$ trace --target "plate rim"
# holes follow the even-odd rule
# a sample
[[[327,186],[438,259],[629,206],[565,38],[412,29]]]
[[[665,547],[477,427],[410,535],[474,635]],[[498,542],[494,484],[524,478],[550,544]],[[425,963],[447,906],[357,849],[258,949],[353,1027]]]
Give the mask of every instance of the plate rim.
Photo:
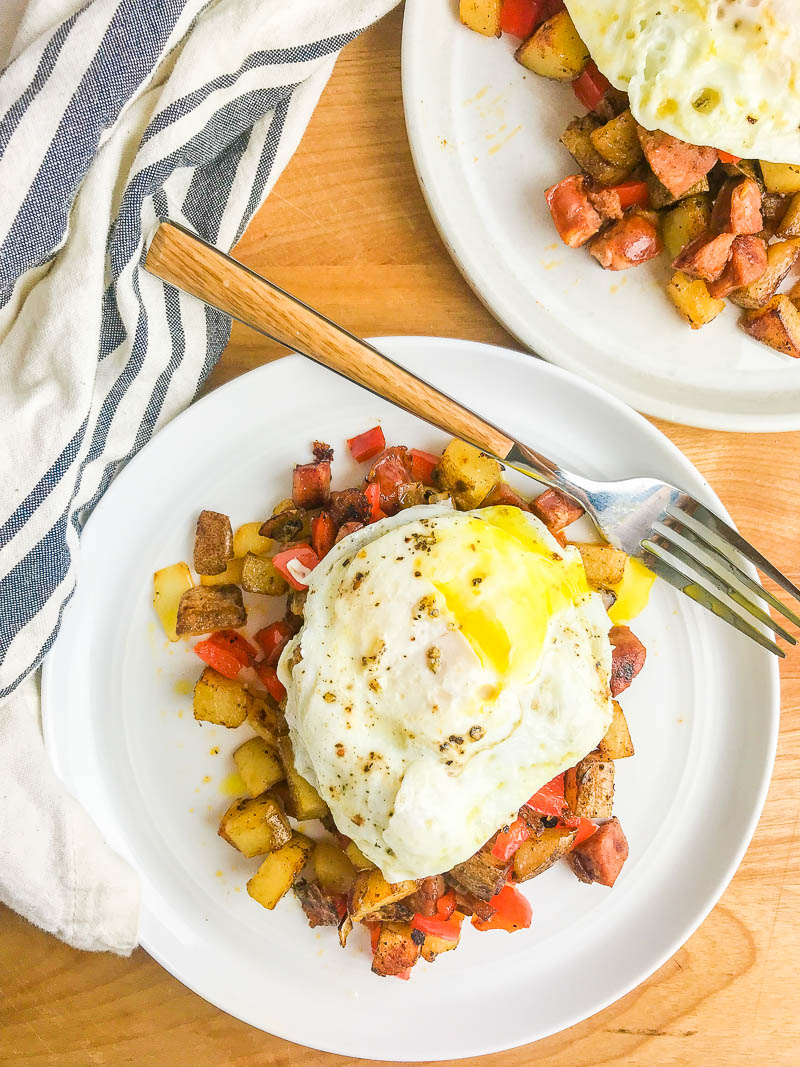
[[[421,34],[424,27],[426,6],[431,0],[406,0],[402,26],[401,71],[403,109],[409,145],[418,183],[435,228],[453,261],[476,297],[508,333],[534,357],[560,367],[600,387],[636,410],[673,423],[705,429],[745,433],[788,432],[800,430],[800,406],[796,412],[768,414],[739,411],[732,413],[664,399],[636,388],[629,388],[615,379],[611,381],[590,374],[586,365],[569,357],[565,351],[534,337],[535,329],[526,328],[524,318],[500,307],[500,298],[491,292],[491,283],[480,277],[480,268],[476,258],[470,254],[467,242],[458,238],[458,227],[451,219],[452,210],[437,178],[436,153],[424,133],[425,125],[421,115],[425,102],[419,98],[415,67],[416,55],[411,39]],[[434,0],[448,5],[452,0]]]
[[[595,1015],[628,994],[663,966],[699,928],[719,901],[739,867],[750,844],[762,812],[774,771],[780,716],[780,680],[777,661],[772,656],[768,663],[769,698],[768,702],[770,735],[766,749],[767,756],[756,799],[740,844],[709,896],[705,907],[694,914],[670,943],[667,951],[652,959],[643,973],[613,990],[610,995],[598,998],[594,1009],[589,1016],[579,1010],[562,1028],[529,1039],[522,1044],[497,1042],[483,1045],[457,1057],[478,1056],[518,1048],[564,1031]],[[570,387],[590,393],[621,413],[648,437],[666,449],[692,479],[698,481],[726,519],[730,517],[715,492],[692,463],[669,438],[643,416],[596,384],[558,366],[542,361],[532,361],[526,354],[482,342],[420,335],[374,337],[369,339],[379,350],[384,345],[392,345],[392,358],[398,359],[399,351],[406,347],[413,350],[422,344],[429,350],[470,348],[491,358],[525,365],[527,373],[554,378]],[[321,1041],[315,1041],[313,1045],[303,1045],[296,1035],[274,1026],[267,1030],[245,1012],[235,1015],[215,998],[207,996],[198,989],[190,974],[168,965],[156,946],[141,938],[140,945],[169,973],[185,986],[220,1010],[286,1041],[338,1055],[361,1055]],[[56,657],[49,654],[43,665],[42,686],[42,726],[45,744],[54,771],[65,786],[57,745],[56,684],[51,684]],[[217,402],[217,394],[235,392],[251,374],[268,375],[273,363],[302,360],[300,355],[289,355],[240,375],[200,398],[168,423],[156,436],[177,434],[184,419],[196,410]],[[119,489],[112,491],[119,478],[115,479],[87,522],[112,506]],[[451,1060],[453,1055],[427,1054],[406,1062]],[[149,446],[149,441],[124,469],[132,466]],[[395,1061],[372,1052],[370,1058],[388,1062]]]

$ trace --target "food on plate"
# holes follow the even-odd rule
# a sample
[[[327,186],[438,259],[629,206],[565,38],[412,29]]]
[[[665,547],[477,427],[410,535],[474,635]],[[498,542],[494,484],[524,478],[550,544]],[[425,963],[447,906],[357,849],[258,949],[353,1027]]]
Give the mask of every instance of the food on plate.
[[[233,534],[229,517],[216,511],[203,510],[197,518],[194,549],[194,570],[201,575],[216,575],[225,570],[229,560],[233,557]]]
[[[336,927],[343,946],[357,924],[369,929],[374,974],[407,978],[420,959],[429,962],[458,946],[466,917],[478,931],[517,931],[531,925],[532,906],[517,887],[566,859],[580,880],[612,885],[628,850],[614,811],[615,760],[633,756],[631,733],[617,698],[645,663],[646,649],[626,624],[645,606],[654,575],[615,547],[568,534],[584,513],[579,503],[557,489],[546,489],[529,502],[504,481],[500,463],[470,445],[452,440],[440,455],[390,444],[378,426],[348,439],[349,454],[364,465],[360,485],[332,489],[333,449],[314,441],[312,461],[294,467],[291,494],[262,522],[247,522],[226,540],[224,571],[241,562],[240,584],[197,585],[183,562],[155,573],[155,606],[169,638],[198,636],[191,650],[204,666],[193,692],[195,720],[248,732],[232,750],[242,794],[222,813],[218,834],[243,856],[261,860],[247,884],[248,895],[270,911],[292,890],[311,927]],[[199,523],[206,546],[198,557],[208,566],[210,533],[233,529],[227,515]]]
[[[514,57],[528,70],[552,80],[571,82],[576,98],[587,111],[570,120],[560,139],[580,169],[550,186],[544,193],[556,229],[565,245],[586,248],[604,269],[620,272],[666,254],[674,272],[665,285],[669,300],[694,330],[715,321],[727,299],[746,310],[767,309],[763,315],[743,314],[740,325],[751,337],[786,355],[798,357],[793,315],[778,290],[800,254],[800,108],[800,23],[791,0],[678,0],[666,6],[651,0],[506,0],[500,5],[461,1],[462,22],[481,33],[521,38]]]

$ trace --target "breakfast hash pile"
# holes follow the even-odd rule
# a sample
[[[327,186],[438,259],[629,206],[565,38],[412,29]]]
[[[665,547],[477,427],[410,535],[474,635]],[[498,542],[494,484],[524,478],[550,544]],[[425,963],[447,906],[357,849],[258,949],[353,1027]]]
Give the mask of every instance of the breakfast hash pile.
[[[585,247],[604,269],[620,272],[666,254],[674,272],[665,286],[669,299],[694,330],[712,322],[724,308],[726,298],[743,310],[739,324],[751,337],[790,357],[800,358],[800,282],[779,293],[800,258],[800,165],[744,157],[662,132],[658,123],[704,132],[717,141],[738,124],[753,132],[746,145],[773,153],[791,150],[798,127],[794,102],[794,126],[782,120],[776,100],[749,99],[745,67],[756,58],[780,71],[782,34],[776,15],[772,38],[763,40],[765,28],[753,19],[771,20],[752,3],[741,13],[739,0],[716,11],[715,5],[676,5],[662,16],[661,5],[644,5],[623,36],[624,17],[603,0],[475,0],[460,0],[461,22],[488,37],[505,33],[523,39],[514,56],[524,68],[546,78],[570,83],[584,112],[568,123],[559,140],[580,168],[547,189],[545,195],[556,231],[568,247]],[[690,106],[680,103],[688,85],[730,74],[730,61],[713,63],[716,47],[735,50],[742,71],[724,93],[712,88],[699,89]],[[615,87],[600,70],[578,31],[570,13],[602,44],[602,64],[616,84],[629,84],[631,95]],[[638,47],[650,49],[637,66],[623,60]],[[790,11],[787,32],[797,34],[795,15]],[[793,45],[782,46],[796,63]],[[635,119],[647,113],[648,129]],[[608,26],[618,24],[616,44]],[[701,54],[709,69],[701,75]],[[648,85],[643,73],[654,67]],[[691,74],[679,65],[691,62]],[[695,40],[711,42],[705,50]]]
[[[342,947],[356,922],[370,929],[374,974],[407,978],[420,957],[429,962],[458,945],[465,917],[478,931],[523,929],[531,924],[531,905],[517,887],[563,859],[581,882],[613,886],[628,855],[628,843],[613,809],[615,761],[635,753],[626,719],[617,699],[645,664],[645,648],[626,624],[608,625],[634,562],[609,544],[569,542],[565,530],[583,514],[579,505],[553,488],[527,502],[503,480],[499,462],[456,439],[439,455],[387,444],[379,426],[348,441],[349,453],[366,467],[360,484],[339,491],[331,489],[332,448],[315,441],[312,461],[294,467],[291,493],[267,519],[233,529],[228,515],[204,510],[197,519],[193,562],[198,584],[186,562],[166,567],[154,575],[154,605],[170,640],[200,636],[192,651],[205,665],[193,690],[194,717],[198,722],[251,730],[233,755],[245,794],[222,814],[218,835],[245,856],[261,860],[246,886],[250,897],[271,911],[291,889],[312,927],[336,926]],[[282,617],[246,636],[249,604],[284,605]],[[563,726],[559,698],[585,708]],[[533,709],[527,735],[518,731],[520,701]],[[518,766],[525,748],[546,754]],[[382,617],[378,589],[388,592],[389,612]],[[536,583],[535,597],[508,584]],[[405,620],[395,634],[390,618]],[[527,797],[526,781],[539,787]]]

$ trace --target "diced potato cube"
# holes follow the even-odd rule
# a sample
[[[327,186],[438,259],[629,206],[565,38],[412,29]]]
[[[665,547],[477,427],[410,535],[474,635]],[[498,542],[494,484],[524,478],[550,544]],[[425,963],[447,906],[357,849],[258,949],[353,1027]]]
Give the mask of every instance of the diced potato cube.
[[[608,589],[622,581],[627,557],[624,552],[607,544],[573,543],[581,555],[588,584],[596,589]]]
[[[271,596],[279,596],[285,594],[288,589],[288,584],[284,578],[277,570],[271,558],[259,556],[249,552],[244,558],[242,568],[241,584],[246,591],[264,594]]]
[[[299,875],[312,853],[314,844],[311,840],[298,832],[293,831],[287,844],[269,854],[247,884],[247,893],[266,909],[272,910],[291,887],[295,879]]]
[[[210,667],[206,667],[195,685],[193,701],[194,718],[199,721],[204,721],[229,728],[236,728],[244,722],[252,703],[252,696],[244,685],[236,679],[228,679]]]
[[[597,747],[597,752],[603,759],[614,760],[634,756],[634,748],[625,716],[618,702],[613,700],[613,718],[606,734]]]
[[[365,856],[354,842],[350,841],[344,850],[346,855],[357,871],[373,869],[377,866]]]
[[[182,595],[178,606],[176,629],[177,635],[199,635],[222,629],[236,629],[246,625],[247,615],[243,602],[241,591],[237,585],[224,585],[211,588],[200,585],[187,589]]]
[[[258,521],[245,524],[238,528],[233,536],[233,549],[234,557],[242,559],[249,553],[263,555],[270,552],[275,542],[269,537],[262,536],[259,532],[262,523]]]
[[[569,809],[574,815],[590,819],[610,818],[612,814],[614,790],[614,763],[590,754],[575,767],[567,770],[564,777],[565,795]]]
[[[428,934],[426,934],[425,939],[420,949],[420,954],[426,962],[433,962],[437,957],[443,953],[457,948],[460,940],[460,935],[456,940],[452,940]]]
[[[154,573],[154,586],[153,605],[169,640],[173,642],[178,640],[176,629],[179,605],[183,593],[195,585],[188,565],[184,562],[179,562]]]
[[[710,322],[720,314],[725,306],[724,300],[711,297],[704,280],[692,278],[678,270],[673,276],[667,287],[667,294],[674,305],[694,329],[698,329]]]
[[[267,854],[280,848],[290,840],[292,833],[287,819],[276,798],[269,793],[252,799],[243,799],[235,801],[223,815],[218,832],[220,836],[244,855],[250,857]]]
[[[673,208],[661,215],[661,231],[664,244],[670,260],[673,261],[688,244],[709,228],[711,219],[711,201],[707,193],[684,198]]]
[[[200,584],[204,586],[215,586],[232,584],[237,585],[241,584],[243,564],[242,559],[234,558],[227,562],[225,570],[215,575],[201,575],[200,580]]]
[[[463,511],[471,510],[477,507],[500,480],[501,470],[498,461],[469,444],[454,438],[448,445],[435,472],[435,476],[440,487],[450,493],[457,508]]]
[[[739,324],[750,336],[784,354],[796,358],[800,358],[800,312],[790,298],[785,295],[777,295],[770,300],[766,307],[745,312]]]
[[[633,169],[633,164],[611,164],[595,148],[592,138],[595,132],[601,128],[599,121],[593,115],[585,115],[572,120],[561,135],[561,142],[584,171],[596,182],[604,186],[618,185],[628,177]]]
[[[358,921],[380,908],[403,899],[416,891],[417,884],[413,879],[389,884],[377,868],[359,872],[356,876],[349,897],[349,911],[354,922]]]
[[[795,193],[800,192],[800,165],[793,164],[775,163],[760,161],[764,183],[768,191],[774,193]]]
[[[749,285],[736,290],[730,296],[731,301],[740,307],[751,309],[761,308],[767,305],[794,265],[800,253],[800,244],[792,240],[770,244],[767,249],[767,269],[758,279]]]
[[[459,11],[461,22],[470,29],[485,36],[493,36],[497,37],[501,36],[500,23],[500,18],[503,0],[460,0]]]
[[[541,24],[531,37],[521,44],[514,57],[526,68],[546,78],[557,80],[573,80],[581,74],[589,58],[588,50],[578,34],[570,16],[566,9],[558,12]]]
[[[523,843],[514,855],[514,860],[511,877],[514,882],[522,882],[537,876],[552,866],[568,852],[578,831],[562,827],[546,827],[538,838],[532,837]]]
[[[590,137],[596,151],[609,163],[632,169],[643,157],[641,145],[636,131],[637,125],[629,109],[590,133]]]
[[[412,936],[412,929],[409,922],[383,922],[381,926],[371,968],[373,973],[384,976],[394,976],[402,974],[415,965],[420,955],[420,947]]]
[[[275,750],[259,736],[247,741],[235,751],[233,757],[240,775],[251,797],[258,797],[284,778],[283,768]]]
[[[277,750],[280,737],[286,733],[288,729],[285,719],[278,706],[271,696],[253,694],[247,714],[247,723],[256,734],[270,745],[270,747]]]
[[[702,195],[708,193],[710,188],[709,182],[706,176],[677,197],[671,193],[651,171],[646,178],[650,204],[653,209],[659,210],[678,203],[683,199]]]
[[[290,740],[288,736],[284,736],[279,739],[278,749],[292,801],[289,813],[295,818],[301,821],[324,818],[329,812],[328,806],[319,795],[316,790],[296,769]]]
[[[218,574],[225,570],[228,561],[233,555],[231,522],[227,515],[204,509],[197,518],[194,551],[194,567],[198,574],[213,575]]]
[[[792,198],[785,213],[782,218],[775,232],[776,237],[788,239],[800,237],[800,192],[798,192]]]
[[[349,893],[353,885],[356,875],[356,868],[342,849],[330,842],[321,841],[316,844],[314,855],[314,868],[317,881],[327,894],[342,894]]]

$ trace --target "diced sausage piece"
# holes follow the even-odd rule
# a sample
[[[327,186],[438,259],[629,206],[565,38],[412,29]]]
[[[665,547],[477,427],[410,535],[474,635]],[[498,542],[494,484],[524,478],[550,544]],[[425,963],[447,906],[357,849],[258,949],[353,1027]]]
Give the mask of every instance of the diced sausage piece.
[[[763,238],[751,235],[736,237],[732,245],[730,258],[718,280],[708,283],[708,291],[713,298],[724,298],[736,289],[748,285],[762,277],[768,266],[767,245]]]
[[[581,881],[594,882],[607,886],[613,886],[628,856],[628,843],[618,819],[615,817],[604,823],[586,840],[575,848],[570,855],[571,865]]]
[[[658,255],[663,247],[657,228],[651,220],[637,213],[632,213],[619,220],[592,240],[589,251],[598,261],[604,269],[615,271],[624,270],[638,265]]]
[[[465,915],[475,915],[483,921],[487,921],[494,915],[496,908],[490,904],[461,889],[458,883],[448,877],[448,883],[454,888],[456,895],[456,904],[458,911]]]
[[[345,522],[339,529],[336,536],[335,543],[337,543],[350,534],[360,530],[366,524],[359,522]]]
[[[576,520],[584,514],[584,509],[576,502],[555,488],[549,488],[539,495],[531,504],[531,510],[547,527],[551,533],[556,534]]]
[[[324,442],[315,441],[313,445],[314,463],[295,466],[293,474],[293,484],[292,499],[298,507],[310,509],[326,504],[329,499],[331,475],[331,463],[333,456],[333,449]]]
[[[300,879],[294,883],[293,889],[308,920],[309,926],[313,928],[320,926],[338,926],[339,920],[339,915],[333,902],[324,893],[317,884]]]
[[[588,181],[584,175],[571,175],[546,190],[545,195],[555,226],[563,242],[570,247],[578,247],[584,244],[600,229],[603,219],[591,202],[587,191]]]
[[[637,132],[642,149],[649,165],[655,175],[674,197],[680,197],[700,181],[714,167],[718,157],[717,149],[694,146],[660,131],[648,131],[639,125]]]
[[[615,697],[628,688],[634,678],[643,667],[646,657],[646,650],[644,646],[628,627],[623,625],[611,627],[609,634],[609,640],[613,646],[611,679],[610,680],[611,696]]]
[[[403,491],[411,481],[411,458],[406,446],[394,446],[384,450],[375,460],[366,477],[367,483],[377,483],[380,490],[381,508],[385,514],[394,514],[399,508]]]
[[[438,900],[447,891],[443,875],[438,875],[424,878],[416,891],[407,901],[413,912],[430,917],[436,915],[437,910],[436,905]]]
[[[370,507],[364,492],[358,489],[353,488],[340,491],[331,491],[329,511],[334,522],[338,527],[355,522],[365,524],[370,518]]]
[[[480,506],[481,508],[501,505],[510,506],[514,506],[526,511],[530,510],[527,502],[520,496],[506,483],[501,481],[491,490]]]
[[[763,228],[761,209],[762,197],[758,184],[751,178],[729,179],[724,183],[715,201],[711,221],[712,229],[720,233],[732,233],[738,235],[753,235],[761,232]]]
[[[673,262],[672,266],[688,275],[701,278],[706,281],[716,281],[722,274],[730,257],[735,235],[726,233],[718,234],[707,231],[688,243]]]
[[[622,218],[624,213],[618,192],[612,188],[599,188],[593,189],[589,187],[588,196],[591,204],[600,215],[603,221],[616,220]]]

